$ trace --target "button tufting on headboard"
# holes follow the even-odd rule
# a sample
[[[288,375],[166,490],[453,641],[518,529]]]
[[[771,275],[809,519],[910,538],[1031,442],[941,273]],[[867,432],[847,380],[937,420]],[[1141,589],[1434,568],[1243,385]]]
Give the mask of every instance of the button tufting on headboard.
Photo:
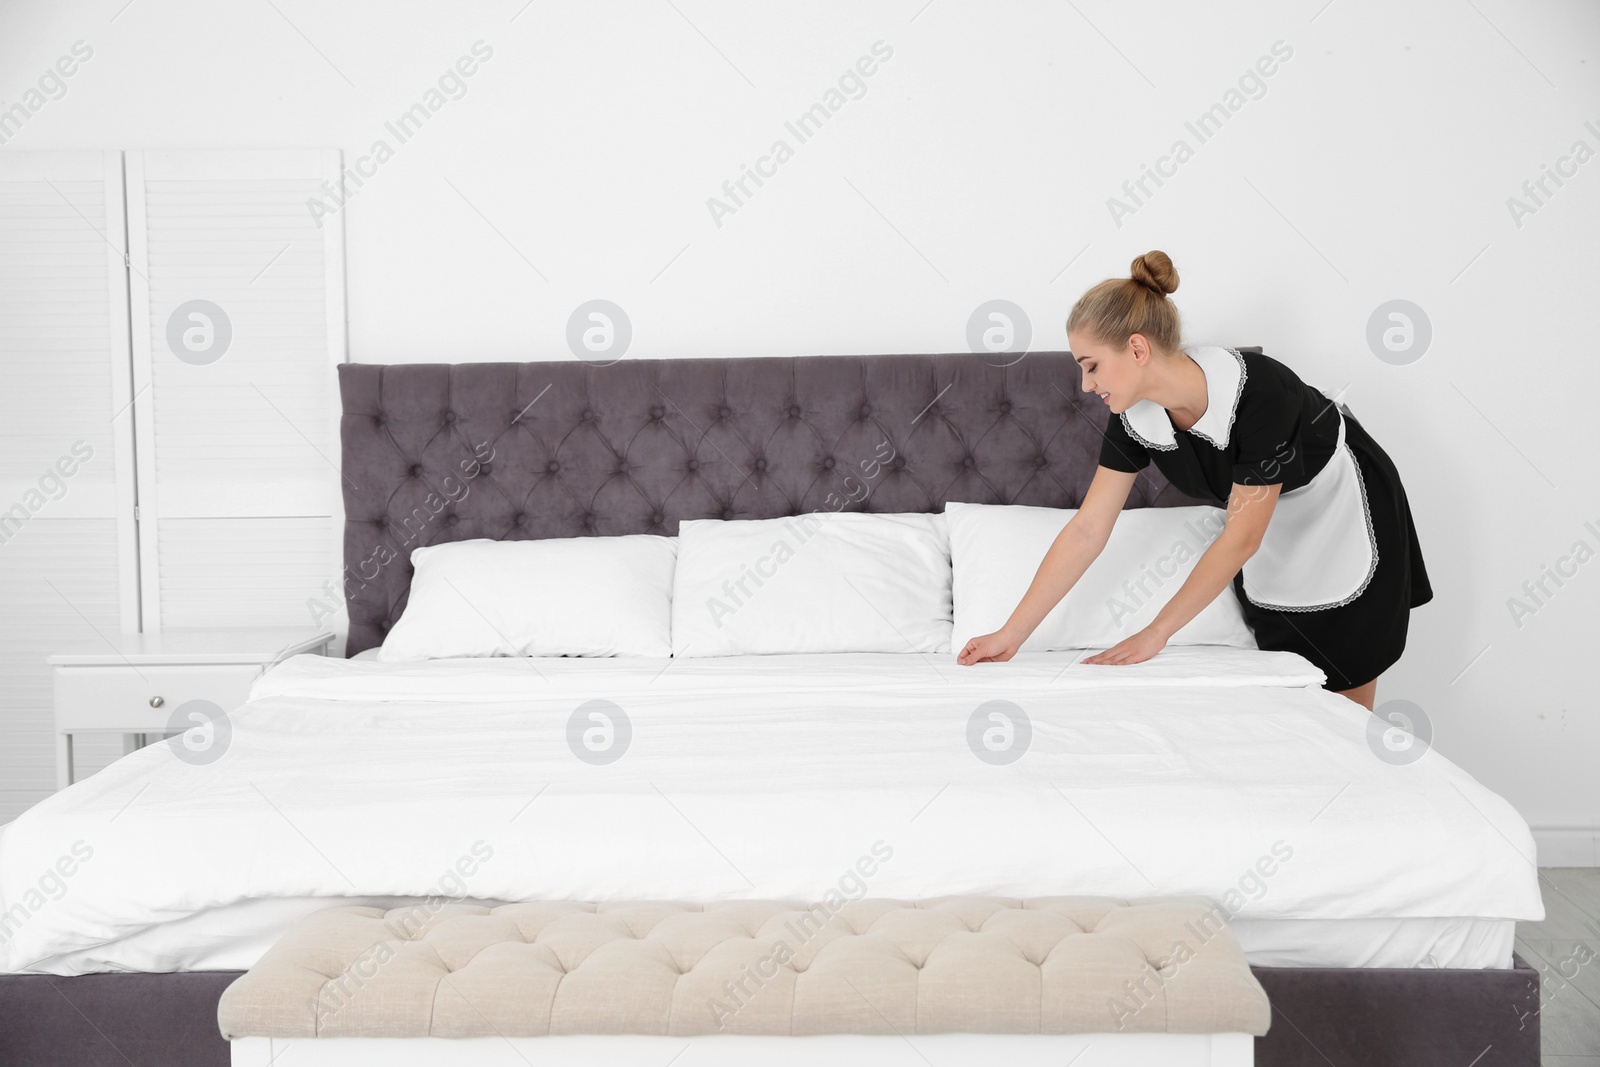
[[[682,518],[776,518],[814,511],[939,512],[949,500],[1075,508],[1093,476],[1107,413],[1099,399],[1082,391],[1077,366],[1065,352],[1032,353],[1003,368],[969,354],[655,360],[623,360],[600,368],[584,362],[340,365],[345,549],[344,587],[350,618],[347,656],[379,644],[406,604],[415,547],[471,537],[537,538],[648,533],[676,535]],[[1177,493],[1151,464],[1138,478],[1128,507],[1202,503]]]

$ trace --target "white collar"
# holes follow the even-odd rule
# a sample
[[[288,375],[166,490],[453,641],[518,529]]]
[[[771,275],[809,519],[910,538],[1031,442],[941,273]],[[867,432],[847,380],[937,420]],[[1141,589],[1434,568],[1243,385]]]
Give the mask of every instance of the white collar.
[[[1188,432],[1206,440],[1219,449],[1226,448],[1246,376],[1243,357],[1234,349],[1206,344],[1182,350],[1201,367],[1207,386],[1207,409]],[[1133,438],[1148,448],[1167,450],[1176,449],[1175,429],[1166,409],[1148,398],[1137,402],[1120,414],[1124,427]]]

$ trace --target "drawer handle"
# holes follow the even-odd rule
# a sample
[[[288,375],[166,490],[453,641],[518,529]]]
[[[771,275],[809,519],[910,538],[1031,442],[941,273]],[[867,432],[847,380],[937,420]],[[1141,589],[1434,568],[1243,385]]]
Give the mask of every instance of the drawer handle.
[[[161,708],[164,704],[164,698],[158,695],[150,698],[149,705],[153,708]]]

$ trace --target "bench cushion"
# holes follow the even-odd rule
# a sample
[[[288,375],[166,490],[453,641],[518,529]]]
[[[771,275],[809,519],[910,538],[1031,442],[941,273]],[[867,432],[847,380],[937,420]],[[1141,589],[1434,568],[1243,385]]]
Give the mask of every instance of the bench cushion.
[[[751,1035],[988,1033],[1043,1034],[1112,1032],[1265,1033],[1271,1018],[1268,1001],[1216,906],[1203,899],[1177,898],[1137,901],[1084,897],[1017,900],[983,897],[845,902],[836,897],[828,904],[729,901],[705,904],[540,902],[479,906],[438,901],[405,908],[338,907],[314,914],[296,926],[223,995],[217,1012],[224,1037],[539,1036],[549,1034]]]

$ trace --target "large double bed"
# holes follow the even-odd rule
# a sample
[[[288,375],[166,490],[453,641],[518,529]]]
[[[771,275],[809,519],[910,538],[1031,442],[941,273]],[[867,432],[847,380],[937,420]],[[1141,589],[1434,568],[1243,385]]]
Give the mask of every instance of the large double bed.
[[[229,720],[229,750],[214,764],[178,760],[168,745],[148,746],[46,800],[0,832],[0,908],[10,917],[0,955],[0,1058],[31,1063],[157,1062],[226,1064],[214,1017],[219,992],[299,920],[336,904],[399,906],[432,900],[696,901],[993,896],[1203,897],[1217,902],[1273,1004],[1273,1029],[1256,1043],[1257,1063],[1536,1063],[1538,976],[1512,954],[1514,922],[1542,918],[1531,834],[1516,810],[1436,751],[1390,760],[1371,713],[1322,687],[1320,671],[1294,654],[1205,645],[1176,646],[1135,667],[1087,666],[1082,650],[1023,652],[1009,662],[958,667],[953,654],[863,652],[688,657],[375,659],[372,654],[407,610],[413,547],[461,541],[675,533],[682,519],[763,519],[839,510],[940,513],[948,502],[1075,508],[1093,475],[1103,421],[1067,353],[1038,353],[1001,365],[993,356],[939,355],[341,367],[348,659],[298,656],[267,670]],[[1024,710],[1032,730],[1026,757],[1004,764],[975,759],[968,732],[973,710],[995,700]],[[597,700],[626,713],[627,756],[608,763],[575,758],[568,728],[573,709]],[[1192,506],[1152,469],[1140,476],[1129,507]]]

